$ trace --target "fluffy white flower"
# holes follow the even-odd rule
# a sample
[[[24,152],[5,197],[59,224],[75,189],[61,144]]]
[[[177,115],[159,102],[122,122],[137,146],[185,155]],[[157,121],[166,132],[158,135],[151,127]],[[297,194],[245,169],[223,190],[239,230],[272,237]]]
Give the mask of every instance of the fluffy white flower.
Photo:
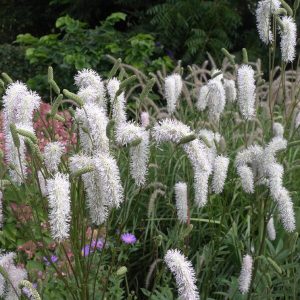
[[[264,1],[259,1],[258,4],[256,11],[256,17],[257,27],[260,38],[263,42],[263,43],[268,44],[272,42],[273,40],[273,35],[271,29],[271,15],[275,12],[280,8],[280,1],[278,0],[262,0]]]
[[[268,236],[271,241],[274,241],[276,238],[276,232],[274,224],[274,220],[273,217],[271,217],[268,222],[267,226],[267,230]]]
[[[282,126],[283,125],[277,122],[276,121],[273,125],[273,132],[274,136],[283,137],[284,131],[284,127]]]
[[[63,154],[65,150],[65,149],[64,145],[60,142],[51,142],[47,144],[44,149],[44,161],[47,169],[51,172],[57,172],[61,157]]]
[[[150,119],[149,114],[148,112],[142,112],[141,115],[141,123],[144,128],[148,127],[150,123]]]
[[[200,111],[204,111],[207,106],[208,98],[208,94],[209,90],[207,85],[205,85],[201,87],[199,91],[198,98],[196,104],[196,108]]]
[[[246,166],[240,166],[237,168],[237,172],[240,177],[243,190],[247,193],[254,193],[254,176],[252,171],[249,167],[245,165]]]
[[[51,234],[52,238],[60,242],[68,238],[69,236],[70,220],[71,218],[70,213],[70,185],[68,175],[62,174],[58,172],[55,175],[53,179],[49,179],[46,181],[47,185],[48,198],[50,211],[49,215]]]
[[[208,89],[207,100],[208,111],[210,119],[214,119],[218,120],[220,118],[220,114],[223,112],[225,105],[226,101],[225,94],[225,90],[221,81],[222,76],[220,75],[208,81],[207,86]]]
[[[227,101],[232,103],[236,101],[237,95],[237,93],[235,85],[235,81],[233,80],[224,79],[224,86],[226,98]]]
[[[21,291],[19,287],[19,283],[23,280],[27,278],[27,273],[25,269],[20,267],[16,267],[14,263],[15,253],[11,252],[7,254],[0,254],[0,265],[6,272],[9,278],[9,283],[7,283],[7,289],[5,289],[5,281],[4,277],[0,274],[0,297],[4,297],[5,299],[12,300],[16,300],[20,299]],[[15,295],[17,291],[18,295]]]
[[[0,189],[0,230],[3,226],[3,218],[4,220],[3,215],[3,194]]]
[[[245,294],[249,292],[250,284],[251,284],[252,274],[253,264],[253,260],[251,256],[247,254],[243,258],[242,266],[241,271],[239,278],[239,289],[242,294]]]
[[[115,99],[116,94],[120,87],[120,82],[117,78],[113,78],[109,80],[107,84],[107,89],[110,99],[112,105]]]
[[[83,69],[77,73],[74,79],[75,79],[75,83],[80,90],[78,95],[82,97],[83,100],[87,103],[93,103],[97,104],[105,109],[106,109],[106,105],[105,92],[104,84],[101,78],[98,73],[91,69]]]
[[[104,110],[100,107],[92,103],[86,104],[80,109],[76,109],[76,119],[80,122],[81,126],[80,131],[80,136],[81,144],[85,152],[90,153],[105,152],[109,152],[109,140],[106,134],[106,128],[108,123],[108,119]]]
[[[296,54],[297,33],[297,29],[296,24],[293,18],[289,16],[283,16],[281,20],[283,24],[283,28],[284,29],[280,28],[280,32],[281,38],[280,44],[282,56],[282,60],[287,63],[289,62],[293,62],[295,58]]]
[[[148,172],[149,150],[149,144],[150,136],[149,131],[143,130],[142,139],[140,143],[138,145],[130,147],[130,171],[133,178],[138,186],[140,186],[144,184],[146,180],[147,170]]]
[[[238,100],[240,111],[245,120],[252,119],[255,115],[255,100],[256,96],[255,91],[256,87],[255,86],[254,71],[252,67],[247,65],[243,65],[238,69],[237,74],[238,97]]]
[[[26,166],[25,151],[24,138],[20,136],[20,147],[18,151],[14,145],[10,130],[10,125],[14,124],[18,127],[29,131],[33,133],[33,123],[32,125],[33,111],[40,105],[40,98],[36,93],[28,90],[25,84],[19,82],[15,82],[9,85],[3,98],[3,107],[4,105],[3,114],[3,123],[5,139],[6,161],[10,164],[14,165],[15,169],[10,171],[11,179],[18,185],[22,183],[24,179],[22,175],[26,176]]]
[[[172,74],[174,75],[167,76],[165,79],[165,97],[167,101],[167,107],[169,114],[171,114],[175,112],[178,99],[182,90],[182,80],[180,75],[178,74]]]
[[[198,290],[196,285],[196,281],[195,272],[192,265],[180,251],[176,249],[168,250],[164,258],[166,264],[175,277],[178,290],[179,296],[181,300],[198,300],[200,299]]]
[[[175,196],[176,200],[177,214],[178,218],[182,223],[186,223],[188,219],[188,207],[187,188],[187,184],[184,182],[179,182],[175,184]]]
[[[125,94],[123,91],[116,99],[113,104],[113,110],[112,117],[114,121],[115,121],[117,125],[120,125],[126,122],[127,117],[126,112],[126,103]]]
[[[229,158],[222,156],[217,156],[214,161],[213,177],[212,182],[212,187],[214,192],[218,194],[220,194],[223,190],[225,182],[227,175],[228,168],[229,164]]]

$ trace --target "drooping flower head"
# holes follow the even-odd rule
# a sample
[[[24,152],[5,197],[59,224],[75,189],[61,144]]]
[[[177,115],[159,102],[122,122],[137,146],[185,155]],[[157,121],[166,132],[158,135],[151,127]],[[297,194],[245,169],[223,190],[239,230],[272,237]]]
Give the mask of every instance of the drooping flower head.
[[[251,284],[252,274],[253,264],[253,260],[251,256],[247,254],[243,257],[242,266],[240,274],[238,281],[239,281],[239,289],[242,294],[245,294],[249,292],[250,284]]]
[[[198,290],[196,284],[195,272],[190,261],[188,261],[184,255],[180,251],[176,249],[168,250],[164,258],[164,260],[168,267],[175,277],[176,283],[178,289],[178,293],[181,300],[198,300],[200,299]]]
[[[50,211],[49,218],[51,233],[52,238],[60,242],[68,238],[69,237],[70,219],[71,218],[70,213],[70,185],[68,175],[62,174],[58,172],[55,175],[53,179],[47,179],[47,188],[49,204]]]
[[[280,5],[281,5],[279,0],[263,0],[258,2],[258,5],[256,11],[256,19],[257,27],[260,38],[266,45],[272,42],[273,40],[273,34],[271,30],[271,18],[272,14],[276,12],[280,7]]]
[[[289,16],[283,16],[282,19],[283,28],[280,28],[280,33],[281,39],[280,44],[282,56],[282,60],[287,63],[289,62],[293,62],[295,58],[296,54],[297,33],[297,29],[296,24],[293,18]]]
[[[169,114],[171,114],[175,112],[178,99],[182,90],[182,85],[183,85],[181,76],[178,74],[173,74],[171,75],[166,77],[165,80],[165,97],[167,101],[167,107]]]
[[[187,184],[183,182],[179,182],[175,184],[175,196],[176,200],[177,214],[178,218],[182,223],[186,223],[188,219],[188,209],[187,188]]]
[[[238,102],[241,114],[242,114],[243,118],[247,120],[252,119],[255,115],[255,100],[256,96],[255,91],[256,87],[255,86],[254,71],[252,67],[248,65],[243,65],[238,69],[237,74],[238,97]]]
[[[58,166],[60,162],[61,157],[63,154],[65,149],[64,145],[60,142],[51,142],[47,144],[44,149],[44,160],[46,167],[49,171],[50,172],[57,172],[58,170]]]

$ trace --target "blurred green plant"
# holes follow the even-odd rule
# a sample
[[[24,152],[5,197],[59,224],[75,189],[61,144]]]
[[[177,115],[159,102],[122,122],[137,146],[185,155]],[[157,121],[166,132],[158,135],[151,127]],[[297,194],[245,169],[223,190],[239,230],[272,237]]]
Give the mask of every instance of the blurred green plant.
[[[129,35],[122,33],[115,28],[116,23],[126,22],[126,14],[119,12],[112,14],[98,26],[92,29],[88,28],[87,24],[78,20],[72,18],[68,15],[57,19],[55,26],[60,32],[54,33],[37,38],[28,33],[24,34],[18,35],[16,42],[20,45],[26,47],[26,58],[32,66],[38,65],[45,69],[50,65],[54,66],[62,85],[68,88],[72,89],[72,84],[70,79],[76,70],[87,68],[93,68],[105,74],[110,70],[110,64],[106,58],[107,54],[122,58],[123,61],[144,71],[152,71],[162,68],[162,64],[168,69],[173,66],[171,58],[167,56],[163,56],[162,47],[156,46],[153,35],[147,34],[143,34]],[[44,92],[47,87],[47,81],[46,76],[38,74],[32,77],[28,83],[32,88],[38,88]]]

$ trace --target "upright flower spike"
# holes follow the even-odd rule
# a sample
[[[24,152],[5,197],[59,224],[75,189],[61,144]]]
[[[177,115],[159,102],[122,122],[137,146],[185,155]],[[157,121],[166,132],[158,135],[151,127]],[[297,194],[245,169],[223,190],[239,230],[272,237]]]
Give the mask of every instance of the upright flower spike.
[[[106,106],[105,91],[104,84],[101,78],[98,73],[91,69],[83,69],[77,73],[74,79],[75,79],[75,83],[80,90],[79,91],[78,96],[82,97],[86,104],[94,103],[106,110]]]
[[[233,80],[224,79],[224,86],[226,98],[226,102],[227,101],[231,103],[233,103],[235,102],[237,97],[237,93],[235,85],[235,81]]]
[[[49,204],[50,211],[49,216],[50,223],[51,235],[53,239],[59,242],[63,241],[69,237],[69,232],[71,215],[70,206],[70,185],[68,175],[56,173],[53,179],[47,179],[47,188]]]
[[[251,256],[247,254],[243,258],[242,266],[241,271],[239,278],[239,289],[242,294],[245,294],[249,292],[250,284],[251,284],[252,274],[253,264],[253,260]]]
[[[176,249],[168,250],[164,258],[164,260],[168,267],[175,277],[176,283],[178,290],[179,297],[183,300],[199,300],[200,298],[198,290],[196,284],[195,272],[190,261],[188,261],[184,255],[180,253],[180,251]]]
[[[169,114],[171,114],[175,112],[178,99],[182,90],[182,80],[180,75],[178,74],[172,74],[174,75],[167,76],[165,79],[165,97],[167,101],[167,107]]]
[[[296,24],[293,18],[289,16],[283,16],[281,20],[284,28],[280,28],[280,33],[281,39],[280,44],[282,56],[282,60],[287,63],[289,62],[293,62],[295,58],[296,54],[297,33],[297,29]]]
[[[75,116],[77,120],[81,123],[80,130],[80,136],[81,144],[85,152],[91,154],[101,152],[109,153],[109,141],[106,134],[106,128],[108,123],[108,119],[104,110],[104,109],[92,103],[86,104],[81,109],[77,109]]]
[[[212,187],[214,192],[218,194],[220,194],[223,190],[225,182],[227,175],[228,168],[229,164],[229,159],[226,157],[222,156],[218,156],[215,158],[214,165],[213,176],[212,183]]]
[[[281,5],[279,0],[263,0],[258,2],[258,5],[256,11],[256,19],[257,27],[260,38],[266,45],[272,42],[273,40],[273,35],[271,29],[271,18],[272,14],[276,12],[280,7],[280,5]]]
[[[187,184],[184,182],[179,182],[175,184],[175,195],[177,211],[177,215],[180,222],[185,223],[187,222],[188,218],[188,207],[187,188]]]
[[[271,217],[268,222],[267,226],[267,230],[268,236],[271,241],[274,241],[276,238],[276,232],[274,224],[274,220],[273,217]]]
[[[237,74],[238,97],[238,100],[240,111],[244,119],[248,120],[253,118],[255,115],[255,100],[256,96],[255,91],[256,87],[255,86],[254,71],[252,67],[248,65],[243,65],[238,69]]]
[[[46,167],[50,173],[51,172],[54,173],[58,171],[58,166],[60,162],[61,157],[63,154],[65,150],[64,145],[60,142],[51,142],[47,144],[44,149],[44,160]]]
[[[284,127],[282,126],[283,125],[277,122],[276,121],[273,125],[273,132],[274,136],[280,137],[283,138],[284,131]]]
[[[117,78],[113,78],[109,80],[107,84],[107,89],[109,96],[111,105],[112,103],[113,105],[115,98],[116,94],[118,91],[120,87],[120,82]]]

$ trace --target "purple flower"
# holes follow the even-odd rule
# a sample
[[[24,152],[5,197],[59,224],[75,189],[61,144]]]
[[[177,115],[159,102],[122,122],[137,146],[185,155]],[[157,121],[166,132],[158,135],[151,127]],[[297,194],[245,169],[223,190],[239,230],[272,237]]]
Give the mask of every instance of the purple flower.
[[[91,244],[92,248],[93,249],[97,248],[98,250],[102,250],[104,246],[104,242],[103,239],[98,239],[97,241],[93,240]]]
[[[85,257],[89,255],[89,254],[93,252],[92,249],[91,249],[89,244],[85,245],[82,249],[82,256],[86,256]]]
[[[23,286],[22,291],[27,297],[28,298],[32,299],[31,298],[32,294],[30,290],[28,288],[24,287]],[[37,283],[33,283],[32,285],[34,289],[37,289],[38,286]]]
[[[43,259],[46,265],[49,266],[51,263],[50,262],[51,261],[53,263],[56,263],[58,261],[58,257],[54,255],[51,255],[50,260],[50,261],[48,260],[47,257],[43,257]]]
[[[134,244],[136,241],[137,240],[134,234],[129,233],[125,233],[121,235],[121,240],[126,244]]]

